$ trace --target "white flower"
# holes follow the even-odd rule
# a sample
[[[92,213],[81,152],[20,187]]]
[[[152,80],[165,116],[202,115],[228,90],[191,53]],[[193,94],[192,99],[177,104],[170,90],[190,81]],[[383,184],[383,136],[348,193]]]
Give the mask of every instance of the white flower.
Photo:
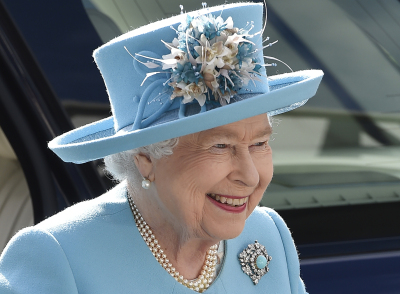
[[[242,62],[241,66],[239,68],[239,64],[236,65],[236,70],[239,71],[245,71],[250,72],[254,70],[255,64],[253,63],[251,58],[245,58]]]
[[[229,58],[233,58],[237,56],[236,55],[238,54],[238,45],[234,43],[225,43],[226,48],[229,50],[228,54],[225,55]]]
[[[197,83],[199,84],[193,83],[192,83],[186,86],[184,90],[185,90],[184,98],[182,101],[184,104],[193,101],[195,98],[201,106],[203,106],[206,100],[206,95],[204,94],[208,91],[206,87],[201,81]]]
[[[228,37],[225,33],[224,35],[224,31],[220,33],[222,34],[218,36],[217,36],[212,40],[209,42],[212,44],[218,42],[222,42],[224,45]]]
[[[247,85],[250,80],[255,81],[261,81],[257,76],[257,75],[254,71],[255,65],[250,58],[248,58],[244,60],[243,59],[241,67],[239,69],[239,64],[236,65],[236,71],[239,75],[242,80],[244,85]]]
[[[195,50],[199,55],[196,60],[197,63],[206,63],[206,65],[212,65],[216,67],[220,68],[224,66],[224,62],[222,59],[223,56],[229,53],[229,49],[225,47],[221,41],[217,42],[212,45],[210,45],[210,43],[207,38],[202,34],[200,40],[201,44],[203,44],[203,46],[195,46],[194,48]]]
[[[222,33],[221,31],[221,35],[225,35],[227,37],[238,33],[239,31],[239,29],[237,28],[233,28],[231,29],[225,29]]]
[[[219,85],[216,79],[219,75],[219,72],[212,66],[206,66],[202,73],[204,81],[207,87],[213,91],[213,92],[217,89]]]
[[[225,28],[230,30],[233,29],[233,21],[231,16],[230,15],[224,23],[225,25],[226,23],[226,27]]]
[[[174,38],[171,44],[173,47],[177,48],[179,45],[179,40],[176,38]]]
[[[231,94],[232,95],[236,93],[234,91],[228,92],[230,91],[225,91],[224,95],[219,88],[217,90],[214,94],[215,97],[219,99],[218,100],[222,106],[224,106],[230,103]]]
[[[186,92],[185,88],[187,85],[186,83],[181,81],[181,82],[178,83],[174,82],[168,84],[174,89],[172,95],[170,97],[171,100],[175,98],[176,97],[183,97]]]
[[[223,68],[226,69],[234,69],[236,64],[238,64],[238,59],[236,58],[238,51],[238,46],[234,43],[230,43],[225,45],[227,49],[227,54],[222,57],[223,62],[224,60],[224,64]]]
[[[253,44],[255,44],[254,43],[244,38],[244,35],[239,35],[235,33],[232,35],[228,36],[226,41],[225,43],[225,47],[228,44],[234,43],[234,44],[238,45],[239,43],[246,42]]]
[[[176,66],[179,61],[183,65],[186,61],[187,60],[185,52],[179,49],[175,48],[171,48],[171,53],[167,55],[164,55],[162,56],[164,60],[169,61],[163,64],[162,70],[163,69],[164,70],[177,67]]]

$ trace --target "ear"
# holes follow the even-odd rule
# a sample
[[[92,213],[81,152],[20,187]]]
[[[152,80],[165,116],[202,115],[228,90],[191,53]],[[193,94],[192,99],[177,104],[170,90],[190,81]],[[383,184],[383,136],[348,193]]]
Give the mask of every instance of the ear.
[[[154,164],[150,157],[148,155],[141,153],[137,154],[135,154],[134,159],[135,164],[139,171],[142,176],[143,177],[149,179],[152,183],[154,180],[154,174],[153,170],[154,168]]]

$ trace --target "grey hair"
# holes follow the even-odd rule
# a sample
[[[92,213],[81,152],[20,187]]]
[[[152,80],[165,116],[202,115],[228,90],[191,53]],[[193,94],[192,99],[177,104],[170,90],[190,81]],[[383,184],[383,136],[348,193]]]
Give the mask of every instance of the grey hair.
[[[178,138],[171,139],[156,143],[130,150],[125,151],[107,156],[104,158],[105,168],[105,172],[112,177],[113,180],[120,182],[126,180],[131,184],[138,183],[142,180],[142,176],[136,166],[134,159],[135,154],[144,154],[156,159],[160,159],[161,158],[173,154],[173,149],[178,143]]]

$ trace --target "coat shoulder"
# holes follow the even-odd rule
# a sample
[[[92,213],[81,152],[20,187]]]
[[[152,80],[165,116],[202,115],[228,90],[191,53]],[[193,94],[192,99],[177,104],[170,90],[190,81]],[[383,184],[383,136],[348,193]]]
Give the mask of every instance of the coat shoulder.
[[[62,230],[65,228],[69,228],[87,224],[105,217],[117,214],[128,209],[129,209],[126,196],[127,191],[125,183],[121,183],[101,196],[75,204],[37,224],[35,227],[45,230],[52,233]]]

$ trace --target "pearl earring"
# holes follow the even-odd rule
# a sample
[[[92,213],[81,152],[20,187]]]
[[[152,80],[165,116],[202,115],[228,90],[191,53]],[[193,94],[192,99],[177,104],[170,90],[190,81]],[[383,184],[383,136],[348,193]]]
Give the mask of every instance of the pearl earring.
[[[151,184],[150,180],[146,178],[145,177],[142,181],[142,188],[147,189],[149,189]]]

